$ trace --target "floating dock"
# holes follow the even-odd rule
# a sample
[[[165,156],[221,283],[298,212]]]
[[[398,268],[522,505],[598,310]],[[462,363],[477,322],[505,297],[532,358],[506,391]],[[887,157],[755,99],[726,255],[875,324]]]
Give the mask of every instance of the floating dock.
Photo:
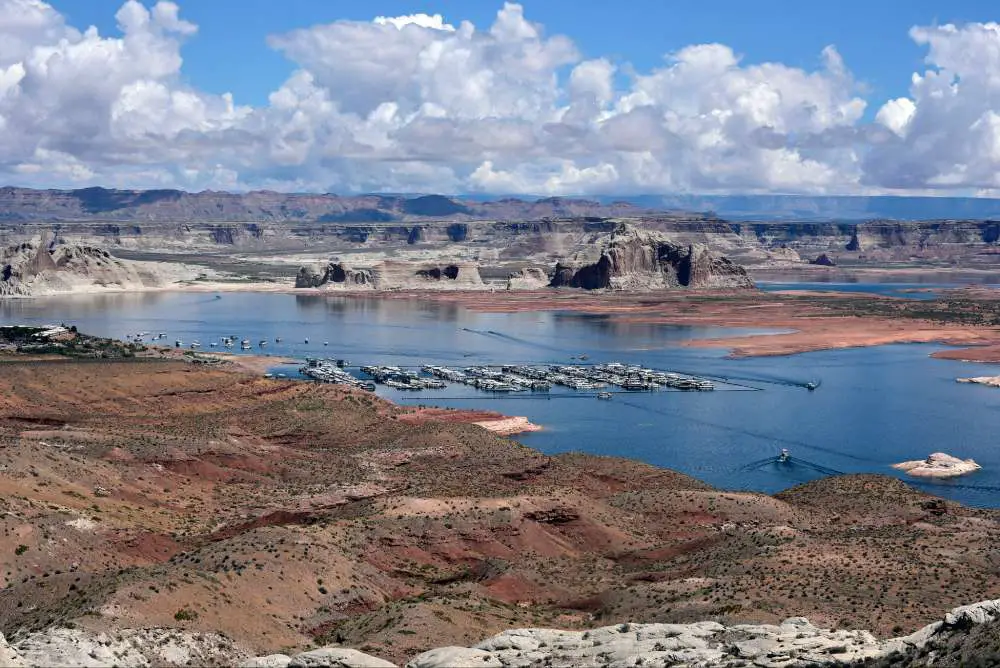
[[[302,374],[316,381],[337,384],[341,384],[369,391],[375,391],[374,383],[362,381],[332,362],[322,360],[308,359],[306,365],[299,369]]]
[[[628,392],[646,392],[667,389],[690,391],[712,391],[716,387],[712,381],[690,375],[624,364],[616,362],[594,365],[483,365],[458,368],[429,364],[419,367],[419,371],[409,368],[381,365],[361,365],[359,370],[370,382],[346,371],[342,360],[324,360],[310,359],[299,371],[312,379],[373,389],[375,383],[399,390],[416,391],[447,388],[448,383],[465,385],[486,392],[497,393],[547,392],[556,385],[579,391],[601,391],[602,395],[607,387],[615,387]]]

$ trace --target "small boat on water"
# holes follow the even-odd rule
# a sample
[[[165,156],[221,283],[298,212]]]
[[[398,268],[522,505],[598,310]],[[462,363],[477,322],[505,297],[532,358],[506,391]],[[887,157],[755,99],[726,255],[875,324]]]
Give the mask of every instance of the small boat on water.
[[[201,345],[199,341],[195,341],[191,342],[190,347],[192,349],[196,349],[201,347]]]
[[[608,400],[612,399],[612,395],[611,393],[606,391],[602,391],[597,394],[597,398],[601,400]]]
[[[790,455],[788,449],[783,448],[780,453],[777,459],[777,463],[785,463],[789,461]]]
[[[309,339],[307,338],[305,338],[304,341],[305,344],[308,344],[309,343]]]

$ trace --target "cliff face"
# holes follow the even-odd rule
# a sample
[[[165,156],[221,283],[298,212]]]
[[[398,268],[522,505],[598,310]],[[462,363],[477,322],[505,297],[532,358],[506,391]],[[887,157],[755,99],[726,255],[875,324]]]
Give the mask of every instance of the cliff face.
[[[554,287],[572,287],[588,289],[636,290],[643,289],[682,288],[753,288],[753,283],[744,268],[701,244],[677,244],[654,232],[641,231],[624,224],[609,237],[595,260],[588,261],[586,254],[568,262],[557,264],[550,285]]]
[[[508,199],[486,202],[437,196],[408,197],[375,195],[348,197],[324,194],[185,192],[171,190],[123,191],[95,188],[71,191],[0,188],[0,245],[16,245],[48,233],[66,242],[140,254],[300,253],[336,255],[352,249],[400,257],[399,251],[421,255],[423,261],[437,256],[467,260],[493,259],[499,277],[524,264],[551,267],[554,263],[586,250],[596,235],[612,233],[623,221],[684,246],[703,244],[743,265],[772,266],[827,254],[838,266],[914,260],[949,261],[966,267],[995,269],[1000,256],[1000,223],[996,219],[844,222],[729,221],[707,213],[665,211],[619,203],[560,198],[535,200]]]
[[[323,267],[303,267],[299,269],[295,284],[295,288],[317,288],[355,290],[432,290],[439,289],[448,290],[479,289],[485,286],[475,264],[464,262],[441,265],[401,261],[384,261],[367,268],[353,268],[335,260]]]
[[[447,219],[404,222],[321,222],[283,221],[253,222],[182,222],[163,220],[127,223],[106,222],[5,222],[0,207],[0,244],[15,245],[49,233],[67,242],[127,251],[175,254],[249,252],[327,252],[332,255],[348,250],[406,250],[443,249],[455,257],[454,249],[470,249],[470,257],[483,248],[496,251],[501,261],[523,261],[547,265],[586,249],[598,235],[611,234],[623,221],[650,232],[659,232],[680,245],[704,244],[742,264],[765,264],[827,254],[834,260],[873,261],[916,258],[960,260],[969,264],[989,263],[991,256],[1000,250],[1000,223],[989,221],[875,222],[855,224],[811,223],[734,223],[694,214],[659,214],[625,218],[570,217],[513,221],[497,218],[456,222]]]
[[[850,251],[869,251],[877,249],[907,248],[914,251],[926,251],[951,245],[974,246],[995,245],[1000,238],[1000,223],[993,221],[927,221],[921,222],[871,221],[856,226],[846,247]]]
[[[26,242],[0,250],[0,296],[27,296],[76,291],[89,288],[137,288],[161,285],[163,281],[139,264],[115,258],[105,250],[97,247],[71,244],[57,244],[46,239],[32,242]]]
[[[543,288],[549,285],[550,279],[547,273],[539,268],[529,267],[513,272],[508,275],[506,286],[506,290],[531,290]]]
[[[84,244],[61,243],[46,236],[0,249],[0,296],[39,296],[51,294],[108,290],[137,290],[164,286],[184,280],[191,280],[208,271],[177,263],[140,262],[116,258],[103,248]]]
[[[338,262],[331,262],[324,267],[314,266],[300,268],[296,277],[295,288],[316,288],[323,287],[328,285],[342,287],[346,289],[362,289],[374,287],[374,277],[371,269],[351,269]]]

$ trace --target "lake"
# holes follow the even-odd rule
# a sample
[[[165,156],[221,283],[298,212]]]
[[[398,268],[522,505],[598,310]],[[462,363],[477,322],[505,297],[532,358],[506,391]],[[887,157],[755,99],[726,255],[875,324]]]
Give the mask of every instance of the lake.
[[[962,287],[967,284],[951,283],[933,283],[921,284],[886,282],[882,283],[868,283],[834,282],[827,281],[819,282],[791,282],[763,281],[759,280],[754,283],[760,289],[767,292],[787,291],[792,292],[800,291],[817,292],[843,292],[911,299],[929,300],[940,297],[943,290],[954,289]],[[996,287],[991,285],[985,287]]]
[[[512,415],[525,415],[545,430],[520,436],[518,440],[549,454],[573,450],[634,458],[687,473],[719,487],[773,492],[834,472],[896,473],[890,464],[940,451],[977,460],[984,470],[950,482],[913,482],[923,489],[972,505],[1000,507],[1000,453],[991,440],[1000,432],[1000,389],[954,383],[956,376],[1000,375],[1000,366],[931,359],[928,355],[940,346],[901,345],[740,360],[725,359],[725,351],[682,347],[687,340],[753,332],[749,330],[625,323],[601,316],[564,312],[494,314],[472,312],[456,304],[410,300],[304,295],[229,293],[222,296],[185,293],[148,293],[0,300],[0,323],[76,324],[84,332],[113,337],[144,331],[167,333],[167,342],[200,340],[207,352],[209,342],[231,334],[254,341],[269,339],[266,352],[276,355],[276,370],[294,374],[297,366],[280,367],[280,360],[307,356],[345,358],[352,364],[445,365],[456,367],[494,363],[572,363],[571,356],[587,354],[589,363],[620,361],[661,369],[730,378],[738,386],[721,386],[714,392],[667,392],[615,394],[611,401],[598,401],[592,395],[557,389],[550,393],[491,396],[461,385],[415,393],[380,387],[377,393],[400,403],[493,409]],[[793,459],[784,465],[773,462],[781,448],[789,448]],[[810,393],[802,384],[821,380],[821,387]]]

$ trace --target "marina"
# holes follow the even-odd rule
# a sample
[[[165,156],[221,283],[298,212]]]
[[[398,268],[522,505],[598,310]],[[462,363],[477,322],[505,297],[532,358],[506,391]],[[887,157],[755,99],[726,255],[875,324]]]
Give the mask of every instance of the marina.
[[[846,473],[876,472],[903,476],[891,464],[926,456],[942,443],[963,442],[961,456],[974,458],[984,469],[961,481],[913,483],[941,495],[975,505],[996,505],[1000,463],[992,445],[1000,420],[1000,395],[993,388],[956,384],[955,377],[1000,374],[1000,367],[931,358],[936,345],[893,345],[782,356],[727,358],[728,351],[688,345],[708,337],[766,335],[770,330],[668,325],[625,321],[572,312],[482,313],[429,301],[233,293],[218,301],[204,295],[150,293],[11,301],[0,313],[0,320],[13,323],[68,323],[106,337],[143,333],[143,340],[171,347],[179,339],[186,353],[214,352],[273,357],[274,364],[263,369],[277,378],[311,378],[348,383],[403,406],[489,410],[524,416],[543,430],[519,435],[516,439],[547,454],[581,450],[594,454],[626,457],[676,469],[724,488],[776,491],[825,475],[817,466]],[[656,379],[633,376],[630,390],[609,380],[629,381],[628,366],[712,382],[714,391],[683,390],[660,384],[653,390],[637,388]],[[415,389],[412,382],[379,383],[359,367],[396,367],[411,377],[445,382],[447,389]],[[505,381],[496,374],[552,383],[550,389],[487,391],[475,386]],[[298,371],[310,358],[325,363],[310,376]],[[604,383],[602,388],[551,382],[561,375],[573,383]],[[780,465],[773,460],[782,447],[790,450],[792,457]],[[466,369],[487,369],[478,379]],[[201,341],[201,350],[186,350],[193,341]],[[953,415],[976,416],[956,423]],[[253,350],[240,350],[245,338]],[[533,379],[530,368],[545,372]],[[424,370],[439,366],[439,375]]]
[[[362,381],[334,363],[322,360],[310,359],[305,366],[300,368],[300,373],[309,378],[320,382],[340,384],[368,391],[375,391],[374,383]]]
[[[484,392],[496,393],[547,392],[555,385],[578,391],[599,391],[599,398],[609,398],[610,394],[604,389],[611,386],[627,392],[648,392],[661,390],[710,391],[715,390],[715,383],[710,380],[690,375],[615,362],[591,365],[518,365],[512,364],[471,366],[460,369],[427,363],[417,369],[391,365],[363,365],[357,368],[365,378],[360,378],[347,371],[342,360],[309,359],[299,370],[302,375],[317,381],[345,384],[366,389],[375,389],[366,380],[398,390],[415,391],[446,388],[451,383],[468,386]]]

